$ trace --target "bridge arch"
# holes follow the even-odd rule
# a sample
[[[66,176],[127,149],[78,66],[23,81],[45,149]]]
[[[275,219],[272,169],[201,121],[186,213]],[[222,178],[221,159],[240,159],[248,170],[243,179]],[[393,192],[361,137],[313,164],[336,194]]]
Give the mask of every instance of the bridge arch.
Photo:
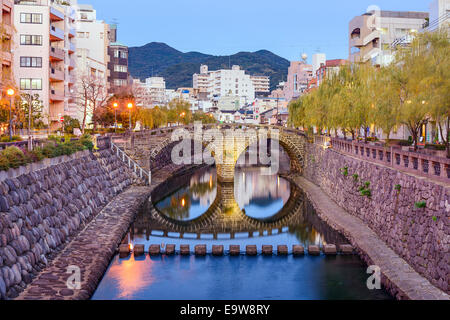
[[[277,139],[279,143],[289,156],[291,169],[292,173],[302,174],[303,170],[306,138],[296,132],[285,131],[283,128],[278,128],[254,126],[248,126],[248,129],[253,129],[256,135],[246,134],[247,128],[232,135],[227,133],[226,130],[233,130],[236,126],[219,127],[223,138],[219,141],[207,142],[209,141],[201,141],[193,135],[190,136],[191,144],[192,164],[194,164],[195,144],[202,145],[202,155],[206,150],[214,158],[217,170],[217,177],[219,181],[226,182],[230,182],[234,181],[235,167],[240,156],[252,145],[258,142],[261,137],[259,129],[267,129],[267,139]],[[172,138],[167,138],[150,152],[149,167],[152,172],[172,163],[171,159],[172,149],[181,141],[173,141]]]

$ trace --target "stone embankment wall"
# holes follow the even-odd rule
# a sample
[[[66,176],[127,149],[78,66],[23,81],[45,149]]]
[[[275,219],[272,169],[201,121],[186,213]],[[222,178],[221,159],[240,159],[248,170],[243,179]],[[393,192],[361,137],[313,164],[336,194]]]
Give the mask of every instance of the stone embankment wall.
[[[411,175],[386,167],[343,155],[331,150],[326,150],[316,145],[308,144],[307,149],[304,173],[305,177],[317,185],[340,206],[344,208],[351,214],[360,218],[392,249],[415,269],[419,273],[444,292],[449,293],[449,275],[450,215],[450,187],[444,183],[434,182],[428,179]],[[361,195],[359,188],[367,182],[371,182],[367,189],[372,193],[370,197]],[[415,204],[423,201],[427,202],[425,208],[416,208]]]
[[[28,167],[6,172],[0,177],[0,299],[16,297],[64,246],[92,220],[113,197],[121,192],[133,182],[130,173],[123,163],[107,149],[96,154],[86,151],[69,156],[46,160]]]

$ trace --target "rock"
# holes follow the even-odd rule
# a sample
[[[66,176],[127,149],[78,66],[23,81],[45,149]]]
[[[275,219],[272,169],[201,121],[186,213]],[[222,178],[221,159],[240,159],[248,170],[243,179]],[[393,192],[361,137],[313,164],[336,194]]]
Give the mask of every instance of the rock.
[[[353,248],[352,246],[348,244],[343,244],[345,245],[339,245],[340,252],[343,254],[353,254]]]
[[[6,285],[0,273],[0,299],[4,300],[5,298],[6,300]]]
[[[188,245],[182,245],[184,244],[180,245],[180,254],[186,256],[186,255],[190,255],[190,246]]]
[[[336,245],[332,244],[327,244],[323,246],[323,251],[325,255],[336,255],[337,253]]]

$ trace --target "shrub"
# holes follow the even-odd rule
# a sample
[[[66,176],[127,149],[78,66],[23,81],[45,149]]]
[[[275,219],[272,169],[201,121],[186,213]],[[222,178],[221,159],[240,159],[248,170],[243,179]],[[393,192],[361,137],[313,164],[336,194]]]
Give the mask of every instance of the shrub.
[[[1,154],[0,155],[0,170],[8,170],[10,167],[9,162],[7,158]]]
[[[17,168],[21,166],[30,162],[25,156],[24,152],[19,148],[12,146],[13,147],[8,147],[4,149],[1,153],[8,161],[9,163],[9,167],[13,168]]]
[[[359,175],[357,174],[353,174],[352,176],[354,180],[354,181],[358,181],[359,177]]]
[[[85,148],[90,150],[91,151],[93,150],[94,146],[94,145],[92,141],[92,137],[90,135],[86,135],[86,134],[82,136],[79,141]]]
[[[341,170],[342,176],[343,174],[346,178],[348,175],[348,166],[343,167],[345,168],[341,168]]]

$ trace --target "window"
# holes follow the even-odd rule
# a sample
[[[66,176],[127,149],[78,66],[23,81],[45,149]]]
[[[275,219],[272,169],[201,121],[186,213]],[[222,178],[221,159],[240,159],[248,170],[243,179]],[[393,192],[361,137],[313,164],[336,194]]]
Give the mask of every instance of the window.
[[[20,78],[20,89],[23,90],[42,90],[42,79]]]
[[[123,86],[127,85],[127,80],[121,79],[114,79],[114,85],[117,86]]]
[[[20,38],[20,44],[23,45],[37,45],[41,46],[42,44],[42,35],[21,35]]]
[[[33,68],[42,68],[42,57],[20,57],[20,67]]]
[[[22,23],[41,24],[42,24],[43,19],[42,18],[42,14],[36,13],[21,13],[20,18],[20,22]]]
[[[79,38],[85,38],[85,32],[77,32],[78,39]]]
[[[115,65],[114,67],[114,71],[117,72],[127,72],[127,66],[123,65]]]
[[[114,57],[117,58],[121,58],[126,59],[127,57],[127,53],[126,51],[116,50],[114,52]]]

